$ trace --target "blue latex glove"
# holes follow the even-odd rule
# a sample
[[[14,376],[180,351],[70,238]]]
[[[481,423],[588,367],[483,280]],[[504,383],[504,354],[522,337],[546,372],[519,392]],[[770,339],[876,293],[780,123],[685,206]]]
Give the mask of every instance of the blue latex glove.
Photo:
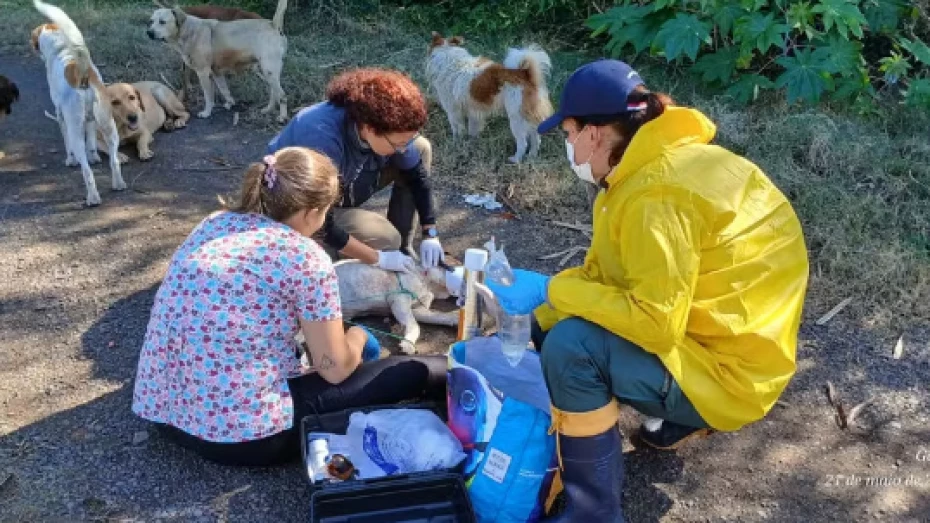
[[[367,339],[362,350],[362,358],[363,362],[376,361],[380,359],[381,345],[378,340],[368,328],[363,327],[367,335]]]
[[[494,294],[501,306],[507,314],[516,315],[528,314],[547,300],[547,288],[550,277],[533,271],[518,269],[513,269],[514,283],[510,286],[504,286],[487,280],[485,284]]]

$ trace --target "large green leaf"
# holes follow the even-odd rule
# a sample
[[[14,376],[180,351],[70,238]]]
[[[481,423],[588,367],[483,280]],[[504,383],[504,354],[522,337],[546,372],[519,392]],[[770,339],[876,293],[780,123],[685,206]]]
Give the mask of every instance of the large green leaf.
[[[647,6],[629,5],[614,7],[602,14],[592,16],[586,23],[593,30],[595,35],[607,32],[611,39],[605,47],[612,56],[621,56],[625,47],[631,44],[637,53],[642,52],[650,47],[661,23],[666,19],[664,17],[656,19],[651,7]]]
[[[911,40],[901,38],[899,42],[902,48],[903,48],[913,55],[917,60],[927,65],[930,65],[930,46],[919,39]]]
[[[810,39],[814,37],[817,32],[815,22],[816,15],[813,11],[811,4],[806,1],[801,2],[795,2],[791,4],[786,13],[786,21],[791,28],[803,33]]]
[[[655,45],[664,52],[667,61],[672,61],[684,55],[694,61],[702,44],[707,44],[711,43],[710,35],[711,25],[692,14],[678,13],[674,19],[666,21],[656,35]]]
[[[896,84],[902,77],[906,76],[911,66],[905,57],[893,51],[890,56],[879,60],[880,65],[879,70],[884,73],[884,80],[890,84]]]
[[[874,32],[879,33],[891,34],[895,32],[900,22],[903,11],[907,4],[906,0],[866,0],[863,5],[863,13],[867,21],[869,29]]]
[[[653,7],[652,7],[654,11],[658,11],[665,8],[674,6],[679,3],[679,0],[652,0]]]
[[[713,21],[718,27],[720,34],[724,36],[729,36],[735,25],[736,21],[748,12],[736,4],[727,3],[715,10],[713,16]]]
[[[831,28],[836,27],[838,34],[845,37],[850,33],[861,39],[864,35],[862,27],[868,23],[865,17],[859,8],[857,0],[821,0],[819,4],[814,7],[812,11],[821,15],[824,29],[829,32]]]
[[[764,55],[773,45],[780,48],[784,47],[784,35],[791,29],[788,25],[776,22],[773,13],[765,14],[756,12],[737,20],[735,34],[741,41],[743,45],[750,45]]]
[[[831,98],[838,101],[850,101],[859,99],[864,94],[870,94],[874,93],[874,88],[872,87],[867,68],[861,67],[852,74],[837,81],[836,90],[831,94]]]
[[[909,85],[905,95],[905,99],[908,104],[926,108],[930,108],[930,79],[925,78],[912,81]]]
[[[747,74],[740,77],[731,87],[727,89],[726,93],[740,103],[745,105],[755,100],[763,89],[771,89],[775,86],[773,82],[763,76],[756,74]]]
[[[693,71],[701,75],[702,80],[706,83],[715,83],[728,84],[737,68],[737,61],[739,57],[739,49],[734,46],[722,48],[713,53],[704,55],[696,62],[692,68]]]
[[[832,74],[840,74],[844,76],[855,75],[863,61],[862,56],[863,44],[859,41],[847,39],[834,34],[812,41],[816,48],[813,52],[813,59],[822,64],[827,71]]]
[[[824,92],[833,89],[833,80],[827,68],[823,62],[814,57],[812,51],[805,49],[795,49],[795,56],[786,56],[778,58],[776,62],[786,70],[777,78],[775,83],[778,88],[786,88],[788,101],[790,103],[800,100],[811,102],[819,101]]]

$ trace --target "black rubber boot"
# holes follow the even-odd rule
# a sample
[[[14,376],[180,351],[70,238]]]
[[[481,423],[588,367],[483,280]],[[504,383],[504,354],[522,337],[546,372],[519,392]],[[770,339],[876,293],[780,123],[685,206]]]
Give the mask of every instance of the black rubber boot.
[[[566,500],[566,509],[560,514],[544,521],[551,523],[624,523],[622,507],[622,492],[624,471],[622,448],[622,437],[618,428],[615,426],[606,432],[599,435],[588,437],[572,437],[558,434],[563,469],[561,474]]]
[[[712,434],[714,431],[708,428],[699,428],[687,426],[664,420],[657,430],[650,431],[645,425],[641,426],[638,436],[643,442],[652,447],[660,450],[671,451],[676,450],[688,441],[693,439],[697,439]]]

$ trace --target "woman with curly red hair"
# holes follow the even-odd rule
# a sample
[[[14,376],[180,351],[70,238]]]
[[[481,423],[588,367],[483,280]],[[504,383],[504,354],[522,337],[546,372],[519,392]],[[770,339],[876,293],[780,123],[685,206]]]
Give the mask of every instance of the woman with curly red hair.
[[[414,268],[412,243],[417,214],[423,234],[419,255],[424,266],[435,266],[442,260],[443,252],[438,238],[429,175],[432,154],[430,142],[418,133],[427,121],[426,103],[422,92],[408,76],[396,71],[374,68],[360,68],[341,73],[328,84],[325,101],[303,109],[268,145],[269,154],[288,146],[302,146],[318,151],[331,159],[339,171],[342,196],[325,220],[322,239],[331,254],[337,251],[345,257],[358,259],[387,270],[408,271]],[[393,183],[393,187],[386,217],[358,208],[375,193]]]

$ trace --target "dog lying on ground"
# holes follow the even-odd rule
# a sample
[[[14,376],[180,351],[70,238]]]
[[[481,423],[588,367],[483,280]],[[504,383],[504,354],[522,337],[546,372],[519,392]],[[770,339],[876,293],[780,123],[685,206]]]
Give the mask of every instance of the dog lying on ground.
[[[420,335],[420,328],[418,322],[453,327],[458,325],[458,312],[440,312],[429,310],[434,299],[446,299],[452,295],[446,284],[446,271],[438,267],[415,273],[397,273],[366,264],[357,260],[343,260],[334,264],[338,280],[343,317],[347,319],[369,315],[382,315],[391,314],[404,328],[404,339],[400,345],[404,354],[416,354],[415,345]]]
[[[215,104],[213,85],[214,81],[225,101],[223,106],[229,110],[235,103],[227,85],[226,74],[241,72],[248,69],[256,71],[269,87],[269,103],[261,112],[267,115],[278,105],[278,121],[282,122],[287,119],[286,97],[280,82],[287,42],[282,32],[284,15],[288,0],[279,0],[273,20],[255,19],[242,19],[228,22],[201,18],[189,15],[179,7],[162,7],[153,13],[147,33],[150,39],[164,41],[179,53],[185,65],[194,70],[198,77],[204,95],[205,105],[197,117],[206,118],[211,115]]]
[[[517,164],[527,155],[534,158],[538,153],[540,141],[536,126],[553,113],[546,82],[551,66],[550,58],[540,47],[533,45],[521,49],[511,48],[502,65],[485,58],[472,56],[462,45],[464,40],[457,36],[447,40],[441,34],[433,32],[426,69],[427,80],[447,115],[455,139],[467,132],[471,137],[478,137],[488,116],[499,111],[504,106],[516,144],[516,153],[508,159]]]
[[[67,156],[65,162],[67,166],[80,165],[86,189],[86,205],[91,206],[99,205],[101,201],[89,163],[101,162],[97,151],[98,130],[102,137],[107,151],[117,151],[119,141],[118,132],[112,116],[110,100],[99,71],[93,63],[82,35],[74,23],[60,8],[34,0],[35,7],[53,23],[37,27],[32,33],[32,45],[40,52],[45,63],[51,99],[55,105],[56,115],[65,143]],[[120,163],[116,155],[109,155],[113,190],[124,190],[127,186],[121,175]]]
[[[185,127],[190,116],[181,102],[170,88],[158,82],[146,81],[132,84],[122,83],[108,85],[106,89],[111,101],[111,110],[118,129],[120,144],[135,143],[139,158],[144,161],[151,159],[155,154],[150,148],[154,138],[154,133],[160,129],[170,131]],[[116,151],[121,163],[129,160],[125,155]],[[107,149],[106,154],[112,154]]]
[[[420,332],[419,322],[457,328],[459,321],[458,311],[444,312],[430,310],[434,299],[445,299],[459,295],[463,273],[461,267],[451,271],[438,267],[420,270],[415,273],[397,273],[381,269],[356,260],[343,260],[334,264],[338,280],[343,318],[348,319],[371,315],[391,315],[405,328],[400,347],[405,354],[415,354]],[[485,331],[494,327],[499,310],[489,289],[478,289],[483,302],[482,326]]]

